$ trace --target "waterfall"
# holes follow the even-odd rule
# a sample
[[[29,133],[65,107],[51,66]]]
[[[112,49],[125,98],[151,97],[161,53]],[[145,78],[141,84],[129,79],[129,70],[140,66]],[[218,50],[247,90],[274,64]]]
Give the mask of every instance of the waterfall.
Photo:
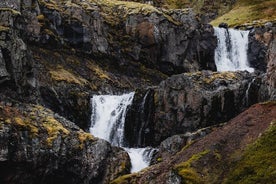
[[[145,148],[125,148],[124,135],[124,130],[125,120],[127,109],[132,103],[134,96],[134,92],[129,93],[121,95],[94,95],[91,99],[92,110],[91,121],[90,133],[97,137],[104,139],[111,143],[114,146],[119,146],[124,148],[128,153],[130,157],[132,166],[131,172],[136,172],[146,167],[150,164],[150,160],[155,149],[149,147]]]
[[[247,58],[248,42],[248,37],[249,31],[243,31],[231,29],[219,28],[215,27],[215,35],[216,35],[218,39],[218,43],[217,47],[215,51],[215,61],[217,68],[218,71],[229,71],[246,70],[253,73],[254,69],[250,67],[249,67]]]

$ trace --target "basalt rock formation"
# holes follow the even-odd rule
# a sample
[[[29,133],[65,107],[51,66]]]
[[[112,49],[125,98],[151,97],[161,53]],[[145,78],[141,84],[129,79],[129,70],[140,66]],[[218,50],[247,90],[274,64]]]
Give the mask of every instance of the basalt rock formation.
[[[213,57],[217,39],[213,36],[213,28],[209,25],[201,23],[191,9],[173,11],[157,9],[149,5],[130,2],[107,1],[63,1],[26,0],[22,1],[0,1],[1,19],[0,31],[1,35],[0,69],[1,81],[7,81],[3,91],[8,94],[14,91],[13,98],[23,101],[28,101],[45,105],[61,115],[79,124],[83,128],[87,128],[89,120],[89,99],[92,94],[103,93],[116,93],[157,84],[169,75],[177,73],[196,71],[204,69],[216,70]],[[16,89],[8,91],[7,86]]]
[[[71,183],[100,183],[104,181],[107,183],[120,175],[129,173],[130,165],[129,158],[126,152],[118,148],[114,148],[107,142],[93,137],[90,133],[86,133],[73,123],[54,113],[50,110],[38,105],[29,105],[11,101],[6,101],[2,99],[0,106],[1,125],[0,128],[0,170],[1,168],[0,179],[1,183]]]
[[[207,71],[197,73],[176,75],[169,78],[161,83],[155,92],[155,114],[154,125],[155,141],[165,140],[164,138],[177,134],[194,131],[200,128],[202,128],[227,121],[242,111],[250,105],[262,100],[264,95],[260,95],[260,89],[261,79],[253,75],[246,72],[240,72],[234,73],[230,72],[220,73],[211,73]]]
[[[132,183],[143,181],[177,183],[187,180],[187,175],[198,178],[194,170],[190,170],[191,163],[206,155],[208,156],[207,161],[225,160],[223,153],[233,153],[225,142],[239,134],[236,143],[242,142],[244,137],[250,137],[248,141],[232,148],[238,150],[257,139],[257,134],[262,133],[275,114],[275,105],[272,103],[255,106],[244,119],[220,128],[221,123],[227,121],[256,102],[275,98],[275,41],[271,41],[265,48],[261,45],[260,49],[251,44],[250,48],[257,49],[259,55],[252,58],[259,62],[263,58],[265,49],[269,47],[269,64],[267,75],[250,74],[246,72],[233,72],[219,73],[206,70],[216,70],[214,59],[214,50],[217,43],[212,25],[205,24],[206,19],[195,14],[192,9],[168,10],[141,3],[105,0],[26,0],[16,1],[6,0],[0,2],[0,168],[0,183],[110,183],[113,179],[115,183],[127,180]],[[90,97],[95,94],[119,94],[136,89],[134,104],[129,110],[126,121],[127,137],[129,146],[162,145],[153,162],[158,164],[138,174],[124,176],[117,181],[116,178],[129,173],[130,169],[129,157],[122,149],[113,147],[105,141],[96,138],[81,129],[88,130],[90,119]],[[264,121],[259,131],[254,131],[258,124],[253,120]],[[195,163],[195,168],[202,168],[202,162]],[[210,181],[205,172],[203,180]],[[223,181],[219,172],[217,182]],[[200,143],[204,135],[208,141]],[[255,65],[264,71],[264,65]],[[267,87],[264,81],[263,76],[267,76]],[[228,132],[230,137],[221,137]],[[255,109],[256,117],[251,114]],[[186,144],[193,144],[190,149]],[[262,119],[265,114],[268,119]],[[233,124],[243,128],[238,129]],[[222,172],[229,173],[227,169]],[[231,129],[237,133],[231,133]],[[218,130],[217,135],[214,130]]]
[[[225,122],[234,117],[254,103],[268,99],[268,90],[266,85],[264,85],[263,75],[259,76],[253,73],[243,72],[222,72],[222,73],[206,71],[192,73],[186,73],[172,76],[162,82],[157,86],[149,90],[145,93],[136,93],[139,97],[139,94],[145,94],[140,100],[134,101],[134,105],[130,108],[128,116],[131,116],[126,119],[126,127],[130,140],[132,136],[144,141],[140,142],[131,142],[130,144],[135,146],[159,145],[161,141],[173,135],[189,133],[193,132],[199,129],[219,124]]]
[[[269,87],[268,87],[269,89],[270,99],[275,100],[276,98],[276,40],[275,33],[274,38],[270,44],[268,54],[268,58],[267,75],[267,80]]]

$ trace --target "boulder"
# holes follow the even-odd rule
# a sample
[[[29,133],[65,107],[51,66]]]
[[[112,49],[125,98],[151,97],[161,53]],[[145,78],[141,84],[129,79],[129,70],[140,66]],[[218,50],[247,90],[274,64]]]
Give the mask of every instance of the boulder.
[[[123,174],[129,173],[130,169],[130,161],[127,153],[121,149],[112,147],[109,143],[103,140],[95,138],[90,134],[83,131],[73,123],[47,109],[37,105],[30,105],[13,102],[9,102],[1,100],[0,109],[1,122],[0,123],[0,148],[0,169],[1,167],[0,179],[1,183],[87,183],[106,183]]]

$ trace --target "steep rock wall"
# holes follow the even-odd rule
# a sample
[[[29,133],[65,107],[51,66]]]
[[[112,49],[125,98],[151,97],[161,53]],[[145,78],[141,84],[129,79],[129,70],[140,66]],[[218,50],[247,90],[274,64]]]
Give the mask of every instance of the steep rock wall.
[[[80,183],[109,183],[109,181],[123,174],[129,173],[130,167],[130,162],[127,153],[121,149],[112,147],[108,142],[95,138],[90,134],[83,131],[73,123],[47,109],[37,105],[29,105],[1,99],[0,108],[0,114],[1,118],[0,127],[0,170],[1,168],[0,179],[1,183]]]
[[[194,131],[201,128],[224,122],[232,118],[250,105],[267,99],[267,91],[265,87],[261,88],[262,81],[262,77],[245,72],[231,72],[215,73],[204,71],[203,72],[187,74],[175,75],[162,82],[155,90],[154,99],[155,104],[153,132],[154,132],[154,138],[151,142],[157,144],[161,141],[170,136]]]

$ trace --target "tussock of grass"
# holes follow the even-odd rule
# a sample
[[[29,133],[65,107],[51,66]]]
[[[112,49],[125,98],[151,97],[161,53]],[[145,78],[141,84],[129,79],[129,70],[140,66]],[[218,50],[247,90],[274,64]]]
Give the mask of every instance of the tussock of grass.
[[[267,1],[261,0],[250,1],[246,0],[241,0],[236,2],[236,4],[234,8],[229,12],[211,22],[212,26],[218,26],[221,22],[225,22],[226,23],[231,27],[233,27],[237,25],[252,25],[254,20],[255,24],[263,24],[266,22],[271,21],[275,21],[276,19],[276,1],[274,0]]]
[[[198,174],[195,169],[192,168],[192,163],[198,160],[202,157],[210,152],[209,150],[204,150],[206,151],[203,151],[194,155],[188,160],[179,164],[174,166],[174,170],[178,173],[178,175],[182,177],[183,181],[181,182],[186,184],[190,183],[198,184],[202,183],[200,176]]]
[[[49,71],[50,74],[53,80],[58,81],[63,81],[69,83],[80,85],[82,86],[87,84],[88,83],[87,80],[84,79],[79,77],[68,71],[60,67],[56,70]]]
[[[216,80],[216,79],[220,79],[233,80],[238,78],[236,77],[235,73],[231,72],[215,72],[210,76],[206,77],[204,80],[204,82],[209,84]]]
[[[5,32],[9,31],[10,28],[5,26],[1,26],[0,24],[0,32]]]

